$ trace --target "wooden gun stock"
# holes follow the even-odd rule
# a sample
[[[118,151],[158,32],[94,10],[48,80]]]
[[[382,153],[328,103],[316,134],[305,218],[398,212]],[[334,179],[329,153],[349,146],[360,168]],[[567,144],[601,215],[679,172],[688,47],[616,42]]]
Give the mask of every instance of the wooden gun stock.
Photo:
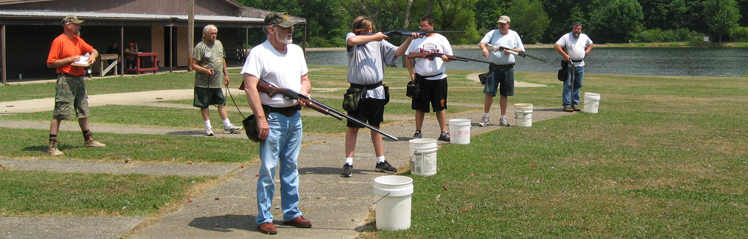
[[[279,88],[275,86],[264,80],[260,80],[257,86],[258,92],[262,92],[267,94],[272,97],[277,94],[281,94],[286,96],[292,99],[301,100],[309,107],[323,114],[332,116],[339,120],[343,120],[340,116],[332,114],[326,109],[312,102],[309,97],[300,94],[288,89],[284,88]],[[245,88],[244,82],[242,82],[239,89],[242,90]]]

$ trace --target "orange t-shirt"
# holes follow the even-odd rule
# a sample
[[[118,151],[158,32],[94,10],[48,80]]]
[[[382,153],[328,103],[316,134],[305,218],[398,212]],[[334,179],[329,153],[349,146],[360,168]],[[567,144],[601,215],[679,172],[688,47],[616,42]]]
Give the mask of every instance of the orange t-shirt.
[[[90,53],[95,49],[82,39],[76,36],[72,39],[70,39],[63,34],[62,34],[53,40],[47,61],[47,63],[52,63],[57,60],[73,56],[78,56],[83,55],[86,53]],[[77,76],[84,75],[84,67],[72,66],[70,63],[57,68],[57,73],[65,73]]]

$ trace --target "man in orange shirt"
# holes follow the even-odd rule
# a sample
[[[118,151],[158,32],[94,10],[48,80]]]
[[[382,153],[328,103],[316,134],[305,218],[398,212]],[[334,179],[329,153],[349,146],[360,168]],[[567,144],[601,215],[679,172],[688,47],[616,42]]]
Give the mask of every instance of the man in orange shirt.
[[[89,129],[88,120],[88,97],[85,89],[84,78],[84,66],[92,64],[98,56],[98,52],[91,46],[78,36],[80,29],[80,25],[83,21],[72,15],[66,17],[61,21],[65,32],[53,40],[48,58],[46,63],[48,68],[56,68],[58,75],[56,87],[55,106],[53,117],[50,126],[48,153],[53,156],[60,156],[64,153],[58,150],[57,140],[57,136],[61,120],[72,120],[73,109],[74,109],[85,140],[84,147],[105,147],[106,145],[98,142],[92,138],[92,134]],[[84,54],[89,54],[88,59],[84,62],[78,62]]]

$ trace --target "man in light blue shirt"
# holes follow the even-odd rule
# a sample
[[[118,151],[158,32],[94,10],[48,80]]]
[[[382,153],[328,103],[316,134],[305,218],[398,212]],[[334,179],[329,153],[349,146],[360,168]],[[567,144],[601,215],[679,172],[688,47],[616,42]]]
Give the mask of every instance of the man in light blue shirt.
[[[481,128],[490,124],[489,114],[490,108],[497,93],[497,87],[500,94],[500,102],[501,114],[499,126],[509,126],[506,116],[506,111],[508,100],[508,96],[514,96],[514,72],[513,67],[515,63],[515,55],[511,52],[520,53],[524,52],[524,47],[520,37],[517,32],[510,30],[510,18],[507,16],[501,16],[498,21],[498,29],[492,30],[487,33],[479,43],[483,56],[488,57],[490,62],[489,72],[483,93],[485,94],[484,105],[484,114],[479,125]],[[497,47],[503,47],[507,49],[490,52],[486,46],[488,44]]]

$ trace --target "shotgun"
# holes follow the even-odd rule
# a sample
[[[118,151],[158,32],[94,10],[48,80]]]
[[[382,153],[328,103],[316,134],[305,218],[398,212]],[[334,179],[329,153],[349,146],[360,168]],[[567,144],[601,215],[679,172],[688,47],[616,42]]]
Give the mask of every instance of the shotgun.
[[[360,121],[334,109],[319,102],[307,96],[286,88],[280,88],[266,81],[261,79],[258,83],[257,87],[259,92],[263,92],[267,94],[271,97],[279,93],[291,99],[302,100],[306,102],[309,107],[316,110],[321,113],[331,116],[339,120],[345,118],[391,139],[395,141],[399,140],[395,137],[390,135],[365,123]],[[244,89],[244,84],[243,82],[239,89]]]
[[[420,57],[427,58],[434,58],[438,57],[439,59],[442,55],[446,54],[438,53],[423,53],[413,52],[407,57],[412,58],[416,58]],[[457,56],[449,55],[445,55],[447,56],[448,59],[453,60],[467,62],[472,61],[485,63],[490,64],[490,62],[488,61],[475,59],[471,58]]]
[[[391,31],[383,32],[383,34],[389,36],[387,37],[400,36],[411,36],[413,32],[417,33],[422,36],[429,33],[437,33],[441,34],[456,33],[465,33],[465,31],[411,31],[397,30],[393,30],[395,31]],[[374,33],[370,33],[364,34],[362,35],[373,35],[377,33],[375,31]]]
[[[502,51],[506,50],[511,54],[517,55],[523,57],[528,57],[547,63],[547,61],[543,59],[530,55],[529,55],[524,52],[517,52],[512,49],[506,47],[500,46],[494,46],[490,44],[486,44],[486,49],[490,51]]]

